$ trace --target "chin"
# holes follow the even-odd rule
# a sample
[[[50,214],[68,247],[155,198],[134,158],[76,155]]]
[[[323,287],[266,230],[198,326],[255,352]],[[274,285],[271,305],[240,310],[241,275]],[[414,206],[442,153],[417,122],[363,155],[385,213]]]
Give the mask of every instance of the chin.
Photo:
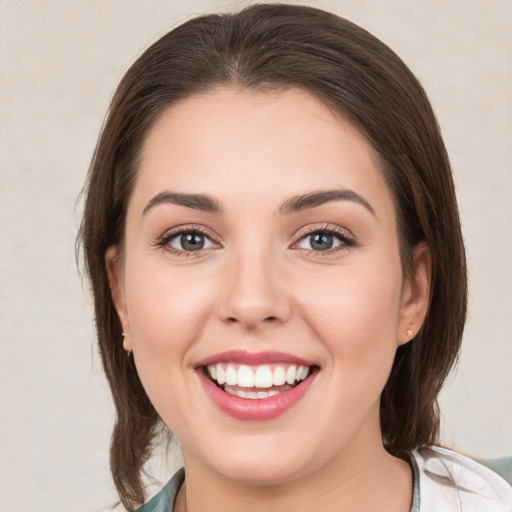
[[[269,460],[269,457],[255,457],[256,460],[245,458],[242,460],[227,461],[214,469],[225,477],[238,483],[253,486],[276,486],[295,479],[306,469],[297,464],[297,460]],[[277,453],[273,458],[276,458]]]
[[[288,432],[284,436],[274,433],[270,435],[261,433],[250,436],[238,436],[232,435],[228,442],[215,442],[215,449],[202,453],[208,455],[202,459],[215,472],[230,480],[243,484],[254,486],[269,486],[282,484],[294,480],[307,473],[320,462],[318,455],[323,459],[324,454],[320,454],[321,449],[315,450],[311,442],[309,451],[304,442]]]

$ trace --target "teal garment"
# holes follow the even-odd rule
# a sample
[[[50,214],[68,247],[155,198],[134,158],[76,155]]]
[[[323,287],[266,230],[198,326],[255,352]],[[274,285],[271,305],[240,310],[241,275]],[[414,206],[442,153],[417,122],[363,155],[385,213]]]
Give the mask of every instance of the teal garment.
[[[414,456],[412,452],[408,452],[410,460],[410,465],[412,469],[413,475],[413,495],[411,511],[409,512],[420,512],[420,500],[419,477],[419,469]]]
[[[173,512],[174,508],[174,503],[179,490],[184,482],[185,476],[184,468],[177,471],[170,481],[148,502],[139,508],[137,512]]]
[[[512,486],[512,457],[500,457],[502,458],[490,459],[483,459],[475,458],[476,461],[483,465],[487,467],[499,475],[504,479]]]

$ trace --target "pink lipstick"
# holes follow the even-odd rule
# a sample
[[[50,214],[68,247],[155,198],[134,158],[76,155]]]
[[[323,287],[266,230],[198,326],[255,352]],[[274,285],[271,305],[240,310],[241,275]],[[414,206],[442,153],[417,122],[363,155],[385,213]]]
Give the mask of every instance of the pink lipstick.
[[[242,351],[229,351],[208,358],[195,368],[206,392],[212,401],[225,413],[238,420],[253,421],[273,419],[283,414],[300,400],[311,386],[319,369],[314,363],[292,355],[278,352],[270,352],[250,353]]]

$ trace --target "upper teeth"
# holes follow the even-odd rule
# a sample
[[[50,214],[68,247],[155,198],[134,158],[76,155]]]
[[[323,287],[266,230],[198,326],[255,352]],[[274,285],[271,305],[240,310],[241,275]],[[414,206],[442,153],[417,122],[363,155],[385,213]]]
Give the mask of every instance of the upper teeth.
[[[207,370],[211,378],[216,381],[219,385],[225,384],[247,388],[269,388],[273,386],[280,386],[286,384],[292,385],[305,379],[308,375],[310,370],[310,366],[296,365],[268,365],[254,366],[219,363],[218,364],[208,365]]]

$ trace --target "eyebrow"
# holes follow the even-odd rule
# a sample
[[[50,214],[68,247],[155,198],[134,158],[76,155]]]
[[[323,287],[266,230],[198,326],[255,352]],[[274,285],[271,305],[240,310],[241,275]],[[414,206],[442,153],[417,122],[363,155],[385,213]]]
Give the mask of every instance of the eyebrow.
[[[354,191],[349,189],[336,189],[332,190],[317,191],[305,194],[293,196],[282,204],[280,208],[280,213],[286,215],[317,207],[329,202],[341,200],[346,200],[355,202],[363,206],[371,213],[376,216],[375,212],[371,205],[361,196]],[[170,203],[214,214],[223,214],[223,208],[221,203],[214,198],[205,194],[164,191],[153,197],[144,208],[143,215],[156,206],[161,204]]]
[[[210,196],[204,194],[186,193],[181,193],[169,191],[165,191],[158,194],[150,200],[143,210],[143,215],[156,206],[161,204],[170,203],[210,213],[219,214],[223,214],[223,209],[220,203],[215,199]]]
[[[280,211],[283,214],[287,214],[296,213],[308,209],[317,207],[329,202],[340,200],[346,200],[355,202],[366,208],[372,215],[376,216],[375,211],[366,199],[354,191],[349,189],[337,189],[333,190],[318,191],[292,197],[281,206]]]

